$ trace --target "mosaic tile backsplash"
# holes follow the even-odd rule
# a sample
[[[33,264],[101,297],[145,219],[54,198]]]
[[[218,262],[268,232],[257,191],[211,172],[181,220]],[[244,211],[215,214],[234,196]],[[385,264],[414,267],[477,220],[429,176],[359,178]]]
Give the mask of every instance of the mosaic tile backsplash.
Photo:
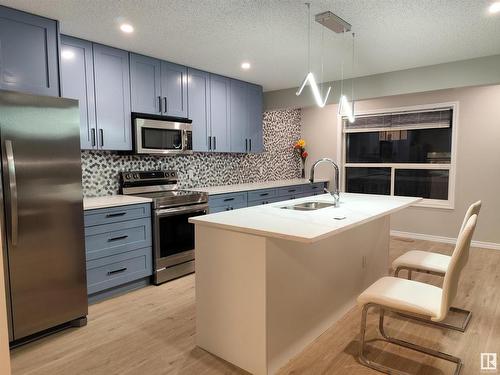
[[[200,187],[299,178],[301,165],[300,159],[292,148],[292,143],[301,137],[300,127],[301,117],[300,109],[265,112],[263,118],[264,152],[259,154],[234,154],[198,153],[174,157],[125,155],[104,151],[82,151],[82,175],[84,197],[93,197],[119,193],[119,172],[130,170],[141,170],[170,169],[177,170],[179,177],[180,188]]]

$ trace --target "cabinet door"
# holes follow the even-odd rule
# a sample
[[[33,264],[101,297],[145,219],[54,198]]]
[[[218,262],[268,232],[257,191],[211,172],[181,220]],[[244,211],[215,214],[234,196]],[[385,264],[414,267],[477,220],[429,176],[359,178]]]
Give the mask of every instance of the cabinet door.
[[[229,131],[229,121],[230,115],[229,106],[230,84],[230,79],[228,78],[212,74],[210,74],[210,121],[211,151],[220,152],[230,152]]]
[[[192,138],[194,151],[208,151],[208,138],[210,126],[209,122],[210,112],[210,77],[209,73],[189,68],[188,71],[188,116],[192,121],[193,129]]]
[[[58,30],[57,21],[48,19],[12,9],[0,6],[0,89],[25,92],[37,95],[59,96],[58,55],[57,48]]]
[[[251,84],[247,84],[247,106],[248,124],[249,152],[258,153],[263,151],[263,95],[261,86]]]
[[[244,82],[232,79],[230,81],[230,151],[242,153],[249,151],[248,122],[249,119],[247,105],[247,90],[248,84]]]
[[[161,89],[163,100],[163,115],[182,117],[186,118],[188,113],[187,108],[187,67],[163,61],[161,63]]]
[[[96,127],[95,108],[94,85],[92,43],[79,39],[61,35],[61,93],[63,97],[75,99],[79,100],[80,120],[80,141],[82,149],[92,149],[96,148]]]
[[[98,148],[104,150],[132,150],[131,135],[130,83],[129,76],[129,52],[97,44],[93,44],[95,84],[96,115],[98,134]]]
[[[160,60],[132,53],[130,55],[130,69],[131,91],[131,107],[133,112],[152,114],[162,114],[161,81],[161,64]]]

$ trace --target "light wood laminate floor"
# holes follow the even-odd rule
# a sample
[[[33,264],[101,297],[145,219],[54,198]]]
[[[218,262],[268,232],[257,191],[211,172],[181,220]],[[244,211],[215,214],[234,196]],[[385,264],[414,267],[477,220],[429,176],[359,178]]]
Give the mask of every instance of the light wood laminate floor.
[[[12,351],[13,375],[31,374],[43,375],[182,374],[246,374],[243,371],[196,347],[195,342],[195,303],[194,274],[157,287],[151,286],[89,307],[88,325],[82,328],[68,330],[16,349]],[[388,333],[462,357],[465,364],[462,374],[480,374],[480,352],[500,352],[500,251],[479,249],[474,248],[462,279],[460,291],[454,305],[474,311],[468,330],[464,333],[423,326],[392,317],[386,320]],[[379,374],[362,366],[357,362],[360,316],[360,311],[356,306],[345,316],[284,367],[279,374]],[[443,361],[375,340],[377,336],[377,316],[371,313],[367,335],[370,342],[368,357],[404,371],[416,374],[449,374],[452,366]],[[393,259],[405,251],[416,248],[445,253],[450,253],[453,246],[431,242],[392,238],[389,258]],[[440,285],[440,278],[420,274],[417,278]]]

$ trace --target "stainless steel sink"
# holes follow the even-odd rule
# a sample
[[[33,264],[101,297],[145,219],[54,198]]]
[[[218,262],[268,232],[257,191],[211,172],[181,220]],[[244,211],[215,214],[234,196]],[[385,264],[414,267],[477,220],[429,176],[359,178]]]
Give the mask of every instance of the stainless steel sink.
[[[280,207],[283,209],[299,210],[304,211],[316,210],[320,209],[334,206],[334,203],[322,202],[316,202],[312,201],[314,202],[305,202],[293,205]]]

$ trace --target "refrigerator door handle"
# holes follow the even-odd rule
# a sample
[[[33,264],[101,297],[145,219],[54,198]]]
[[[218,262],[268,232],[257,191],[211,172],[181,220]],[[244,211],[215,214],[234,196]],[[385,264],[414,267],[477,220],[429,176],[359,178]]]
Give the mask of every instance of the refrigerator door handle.
[[[12,144],[12,141],[6,139],[5,143],[5,147],[7,159],[8,170],[9,180],[9,184],[11,203],[10,212],[11,210],[11,240],[13,246],[17,245],[18,241],[18,202],[17,185],[16,178],[15,163]]]

